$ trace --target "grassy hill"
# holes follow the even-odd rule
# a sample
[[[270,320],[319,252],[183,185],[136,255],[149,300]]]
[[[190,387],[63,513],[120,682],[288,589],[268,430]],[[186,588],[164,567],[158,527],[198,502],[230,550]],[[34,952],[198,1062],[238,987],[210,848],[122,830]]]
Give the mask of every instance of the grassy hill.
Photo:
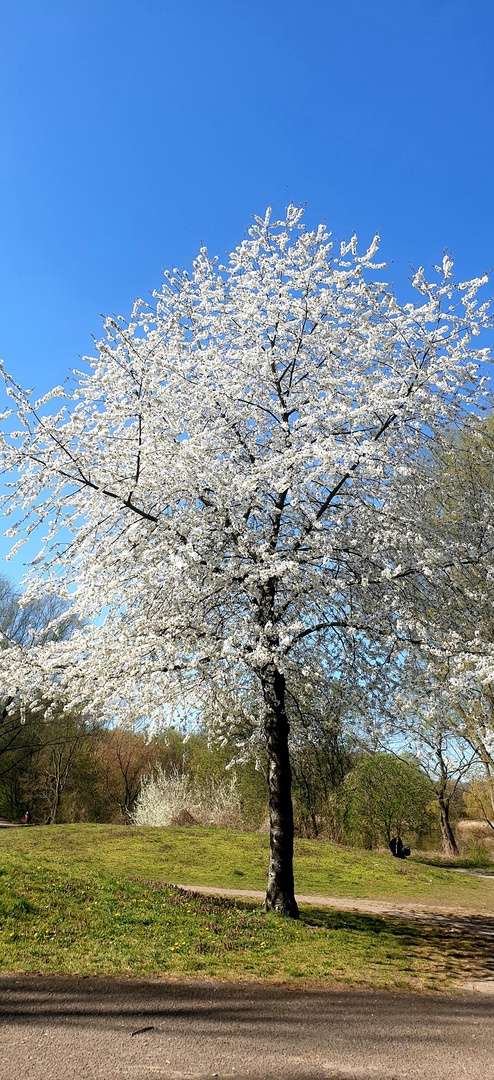
[[[299,923],[262,913],[257,903],[189,896],[173,886],[186,883],[262,890],[265,883],[268,848],[267,836],[204,827],[159,829],[92,825],[65,825],[0,831],[0,968],[5,971],[77,972],[83,974],[191,975],[334,983],[412,989],[447,988],[489,969],[486,943],[473,935],[389,919],[304,906]],[[295,843],[296,892],[434,905],[478,913],[492,913],[494,882],[415,862],[402,863],[387,855],[344,849],[329,843],[303,840]]]

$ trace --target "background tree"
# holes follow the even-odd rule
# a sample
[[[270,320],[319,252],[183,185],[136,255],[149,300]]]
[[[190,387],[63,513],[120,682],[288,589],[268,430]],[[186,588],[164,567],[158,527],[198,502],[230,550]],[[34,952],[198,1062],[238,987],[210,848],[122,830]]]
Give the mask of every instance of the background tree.
[[[440,577],[430,581],[418,596],[417,619],[428,626],[429,660],[427,664],[410,655],[402,674],[406,689],[398,702],[399,714],[395,719],[395,730],[402,736],[406,729],[409,749],[417,755],[434,784],[439,804],[443,845],[448,854],[458,854],[449,811],[457,800],[456,795],[476,761],[483,765],[487,786],[494,783],[494,756],[491,749],[494,730],[494,685],[488,673],[494,642],[492,551],[494,544],[494,418],[490,415],[475,426],[468,425],[452,434],[445,443],[433,444],[424,464],[434,481],[422,503],[421,513],[429,517],[433,527],[451,546],[452,557],[443,571],[447,589]],[[449,642],[449,650],[444,649],[444,641]]]
[[[413,280],[419,303],[399,305],[391,287],[372,276],[377,237],[363,256],[358,255],[355,237],[337,251],[324,225],[311,232],[301,226],[302,211],[290,205],[284,220],[258,219],[223,267],[202,248],[189,273],[169,273],[153,307],[137,301],[129,324],[121,316],[107,319],[98,355],[70,389],[60,387],[35,403],[7,376],[5,385],[16,415],[13,432],[5,413],[2,466],[16,477],[3,502],[8,512],[21,511],[9,532],[20,543],[25,535],[25,507],[30,506],[30,528],[42,522],[49,538],[28,580],[26,600],[57,588],[87,623],[66,642],[42,642],[25,657],[10,649],[0,656],[10,680],[36,699],[49,694],[54,682],[73,708],[90,695],[95,714],[159,721],[172,702],[191,712],[226,701],[232,688],[256,691],[265,740],[270,820],[270,852],[265,906],[295,917],[292,814],[286,685],[310,673],[317,679],[331,674],[355,685],[386,672],[390,653],[410,642],[427,643],[427,627],[416,616],[415,593],[424,577],[436,578],[451,561],[450,543],[416,512],[431,477],[423,467],[423,450],[431,438],[444,443],[452,426],[464,423],[484,389],[475,364],[486,353],[472,348],[471,337],[489,323],[489,309],[476,301],[482,278],[454,287],[448,256],[429,283],[420,268]],[[60,536],[61,524],[73,534],[70,546]],[[59,397],[58,412],[48,416],[47,404]],[[454,558],[471,557],[461,546]]]
[[[20,791],[34,821],[45,824],[54,824],[58,822],[63,797],[76,770],[80,768],[88,741],[94,736],[96,730],[78,716],[60,706],[55,706],[43,720],[41,736],[31,747],[30,759],[19,772],[17,777]]]
[[[319,686],[304,684],[298,689],[289,687],[287,694],[287,712],[290,724],[290,754],[292,766],[295,819],[296,830],[303,835],[316,837],[322,832],[332,831],[334,839],[340,839],[340,823],[334,817],[334,801],[331,797],[342,785],[346,776],[357,760],[357,738],[352,732],[356,702],[350,697],[345,686],[328,680]]]
[[[49,757],[57,743],[53,725],[44,714],[48,706],[41,711],[32,709],[19,693],[17,685],[5,681],[0,691],[0,813],[14,817],[24,812],[26,800],[32,801],[26,790],[26,775],[33,760],[44,748]],[[0,575],[0,651],[15,649],[25,656],[35,642],[66,638],[72,633],[77,621],[66,602],[51,594],[23,603],[20,592],[5,575]],[[63,702],[56,711],[59,718],[62,714]],[[58,744],[66,746],[63,737]]]
[[[422,735],[420,764],[430,781],[437,798],[443,849],[447,855],[456,857],[459,853],[453,826],[453,814],[459,812],[463,784],[471,769],[474,756],[466,750],[450,732],[437,728]]]
[[[114,727],[106,732],[95,744],[93,750],[100,785],[106,798],[113,809],[117,809],[123,823],[127,822],[139,792],[142,778],[153,770],[159,762],[160,755],[150,743],[144,732],[136,732],[120,727]]]
[[[454,828],[455,823],[462,811],[462,795],[463,787],[476,763],[476,752],[464,736],[457,709],[457,692],[452,695],[450,683],[451,668],[444,658],[436,656],[435,663],[424,664],[422,656],[407,658],[407,664],[398,664],[406,688],[394,703],[398,708],[397,715],[388,710],[388,726],[387,738],[377,737],[377,745],[384,750],[400,751],[405,760],[411,759],[419,762],[422,770],[427,776],[436,797],[443,850],[449,856],[459,855]],[[402,708],[398,707],[404,699],[406,705]]]
[[[146,732],[114,728],[104,729],[98,724],[92,725],[67,711],[53,710],[52,715],[44,719],[44,740],[39,749],[34,751],[26,767],[16,775],[23,805],[29,807],[33,821],[42,823],[92,821],[127,823],[144,775],[162,765],[169,771],[180,762],[183,739],[178,732],[165,733],[158,739],[149,739]]]
[[[467,810],[468,816],[481,821],[486,824],[494,834],[494,805],[492,784],[485,777],[485,775],[479,770],[471,776],[464,797],[465,805]]]
[[[455,703],[444,696],[444,685],[434,683],[431,678],[429,686],[422,684],[422,697],[418,697],[406,721],[400,720],[400,736],[405,738],[405,747],[420,763],[421,768],[428,777],[437,800],[443,850],[448,856],[455,856],[459,854],[453,823],[462,811],[462,790],[478,759],[475,750],[463,736]]]
[[[358,838],[366,847],[371,848],[384,840],[389,845],[392,838],[400,839],[407,838],[429,822],[431,802],[435,793],[428,778],[415,761],[407,762],[392,754],[376,753],[364,756],[347,776],[345,783],[345,794],[348,807],[349,830],[354,839]]]

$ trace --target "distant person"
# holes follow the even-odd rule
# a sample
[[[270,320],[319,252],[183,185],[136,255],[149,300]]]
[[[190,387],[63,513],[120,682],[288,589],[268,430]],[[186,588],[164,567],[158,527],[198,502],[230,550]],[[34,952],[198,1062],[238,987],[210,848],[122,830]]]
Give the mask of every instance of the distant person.
[[[24,822],[25,824],[29,824],[31,822],[31,818],[29,810],[27,810],[24,816]]]
[[[391,852],[393,856],[400,859],[404,859],[410,856],[411,852],[410,846],[404,846],[401,838],[393,837],[389,843],[389,847]]]

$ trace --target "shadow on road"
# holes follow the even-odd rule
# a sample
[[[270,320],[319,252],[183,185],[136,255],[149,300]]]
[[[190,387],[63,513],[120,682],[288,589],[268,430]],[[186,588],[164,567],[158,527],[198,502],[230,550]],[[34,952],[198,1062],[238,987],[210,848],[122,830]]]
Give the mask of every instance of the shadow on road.
[[[14,976],[0,976],[0,1080],[20,1076],[35,1080],[191,1080],[215,1077],[219,1080],[399,1080],[457,1080],[457,1076],[468,1076],[468,1080],[492,1080],[492,1058],[494,1023],[492,1001],[481,995],[428,995],[355,991],[293,990],[289,987],[182,980],[173,982],[147,979]]]
[[[157,1025],[171,1019],[184,1022],[195,1020],[207,1025],[213,1019],[215,1024],[267,1027],[284,1027],[293,1025],[294,1018],[310,1016],[311,1026],[346,1024],[349,1014],[358,1012],[361,1036],[366,1028],[375,1035],[375,1016],[382,1007],[392,1016],[395,1037],[400,1023],[412,1024],[414,1015],[421,1016],[429,1007],[437,1019],[449,1026],[456,1024],[459,1017],[467,1023],[478,1016],[479,1004],[483,1004],[492,1018],[492,1003],[478,996],[466,995],[443,996],[377,991],[305,990],[282,985],[268,986],[264,984],[207,982],[195,979],[175,981],[152,979],[62,976],[2,975],[0,979],[0,1022],[45,1026],[48,1019],[64,1024],[112,1024],[134,1030],[147,1027],[157,1031]],[[385,1030],[382,1038],[390,1038]]]

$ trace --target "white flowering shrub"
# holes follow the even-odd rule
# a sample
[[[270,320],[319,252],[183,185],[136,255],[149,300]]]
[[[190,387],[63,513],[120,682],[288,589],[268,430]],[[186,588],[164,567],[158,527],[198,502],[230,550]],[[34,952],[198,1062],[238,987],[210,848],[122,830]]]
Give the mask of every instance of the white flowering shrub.
[[[235,781],[212,781],[207,784],[200,785],[187,775],[175,772],[167,776],[159,766],[155,773],[143,779],[140,792],[131,815],[131,822],[135,825],[161,826],[197,824],[239,828],[242,824],[239,800],[235,790]]]

